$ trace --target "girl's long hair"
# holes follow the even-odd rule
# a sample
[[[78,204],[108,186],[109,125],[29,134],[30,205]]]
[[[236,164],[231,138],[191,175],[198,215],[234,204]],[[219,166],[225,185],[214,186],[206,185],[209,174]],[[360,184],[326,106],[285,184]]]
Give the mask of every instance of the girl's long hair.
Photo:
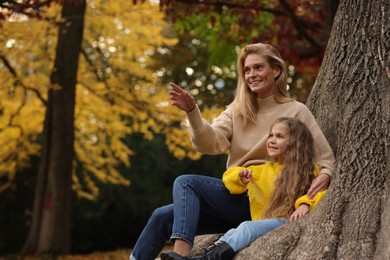
[[[242,49],[237,62],[237,68],[239,76],[235,98],[232,104],[238,109],[240,114],[243,118],[244,126],[246,126],[248,122],[255,122],[258,109],[256,94],[250,90],[245,81],[244,63],[248,55],[253,54],[257,54],[263,56],[267,61],[272,69],[279,69],[280,73],[276,80],[273,92],[276,102],[281,103],[292,101],[292,100],[289,96],[287,89],[287,71],[285,63],[278,50],[269,44],[257,43],[253,44],[249,44]]]
[[[307,193],[314,178],[313,172],[315,167],[313,160],[314,156],[314,141],[310,131],[304,123],[297,119],[286,117],[281,117],[274,121],[271,127],[277,123],[283,123],[290,129],[290,142],[284,155],[284,163],[281,171],[275,181],[275,188],[270,200],[270,202],[264,214],[263,218],[289,217],[294,211],[295,201],[300,197]]]

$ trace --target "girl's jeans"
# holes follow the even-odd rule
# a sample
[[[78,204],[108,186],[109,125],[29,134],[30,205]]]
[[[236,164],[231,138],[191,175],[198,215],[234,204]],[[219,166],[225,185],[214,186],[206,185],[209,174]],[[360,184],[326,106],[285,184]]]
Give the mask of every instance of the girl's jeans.
[[[157,208],[150,217],[147,224],[143,230],[134,247],[130,259],[143,260],[148,260],[155,259],[164,246],[167,240],[179,238],[193,245],[195,235],[203,234],[224,233],[244,221],[250,219],[249,201],[246,193],[238,195],[231,195],[224,185],[221,179],[198,175],[183,175],[176,178],[173,187],[173,204]]]
[[[266,219],[254,221],[245,221],[240,224],[237,228],[232,228],[222,236],[219,240],[225,242],[230,245],[235,252],[237,252],[244,248],[248,246],[258,238],[267,233],[287,223],[289,219],[285,218],[274,218],[270,219]]]

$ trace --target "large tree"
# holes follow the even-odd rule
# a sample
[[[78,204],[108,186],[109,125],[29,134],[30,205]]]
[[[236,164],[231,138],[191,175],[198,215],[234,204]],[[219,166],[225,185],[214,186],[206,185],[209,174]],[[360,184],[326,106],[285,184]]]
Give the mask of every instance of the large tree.
[[[173,43],[160,34],[166,24],[163,20],[163,15],[156,4],[145,3],[136,6],[131,3],[112,1],[100,1],[88,2],[87,12],[85,0],[62,1],[62,5],[52,5],[41,10],[42,20],[38,22],[18,15],[9,17],[8,21],[2,21],[6,27],[0,37],[6,43],[0,47],[0,80],[2,86],[0,90],[0,108],[2,115],[0,122],[0,142],[3,148],[0,153],[2,164],[0,168],[0,190],[10,188],[16,172],[28,166],[28,160],[31,155],[42,155],[37,179],[31,228],[23,253],[66,252],[70,250],[70,236],[71,190],[75,190],[79,197],[92,199],[100,194],[96,182],[129,185],[130,181],[119,173],[120,166],[129,166],[130,147],[126,146],[124,138],[132,132],[141,132],[146,139],[151,139],[154,133],[163,130],[170,118],[181,116],[179,111],[165,114],[172,109],[166,109],[163,104],[168,98],[163,87],[155,85],[153,73],[147,66],[150,62],[150,53],[159,45]],[[45,121],[43,134],[41,130],[43,117]]]
[[[71,186],[72,180],[71,176],[74,151],[74,116],[76,89],[76,79],[79,62],[79,56],[83,36],[85,9],[85,0],[74,4],[70,1],[64,1],[62,11],[63,22],[59,26],[55,60],[51,76],[51,83],[54,87],[49,90],[47,104],[43,136],[43,144],[35,194],[31,228],[23,252],[25,253],[70,252],[71,222]]]
[[[186,22],[191,14],[201,15],[207,15],[210,20],[208,31],[212,39],[208,42],[213,52],[212,56],[219,66],[227,55],[234,55],[226,51],[232,48],[221,39],[231,43],[245,44],[249,41],[255,42],[259,41],[271,43],[279,49],[285,59],[289,60],[295,66],[305,65],[320,66],[327,42],[335,13],[339,0],[319,0],[315,1],[309,0],[249,0],[245,1],[239,0],[169,0],[160,0],[160,4],[173,20],[180,23],[183,18]]]
[[[335,18],[331,35],[316,84],[310,95],[308,105],[315,116],[328,139],[336,155],[336,167],[328,193],[320,204],[313,212],[296,222],[287,225],[258,239],[250,246],[237,254],[236,259],[390,259],[390,219],[389,215],[390,205],[389,189],[390,185],[390,64],[390,4],[388,0],[342,0]],[[197,245],[205,244],[210,237],[200,237]]]
[[[250,42],[268,42],[274,44],[281,52],[290,67],[289,80],[290,92],[293,97],[302,102],[306,101],[318,72],[319,66],[322,60],[338,1],[332,0],[311,1],[307,0],[298,1],[290,0],[251,0],[247,1],[233,0],[210,0],[206,1],[194,0],[159,1],[173,23],[179,34],[180,43],[170,48],[172,51],[157,58],[160,62],[157,66],[164,77],[160,77],[163,82],[175,81],[195,96],[200,108],[216,106],[223,107],[230,103],[234,95],[236,84],[236,48]]]

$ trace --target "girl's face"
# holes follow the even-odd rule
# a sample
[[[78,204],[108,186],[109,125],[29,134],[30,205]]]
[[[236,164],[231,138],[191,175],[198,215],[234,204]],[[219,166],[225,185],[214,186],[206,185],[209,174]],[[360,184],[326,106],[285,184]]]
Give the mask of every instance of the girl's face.
[[[275,84],[275,79],[280,73],[280,69],[272,69],[264,56],[257,54],[249,54],[246,58],[244,62],[244,71],[245,81],[248,86],[252,92],[256,94],[258,98],[264,98],[273,95],[273,91]]]
[[[290,143],[290,137],[291,137],[289,128],[288,127],[285,123],[281,122],[274,124],[274,125],[271,130],[267,141],[267,151],[269,156],[275,160],[280,164],[283,164],[284,160],[284,154],[286,153],[288,144]]]

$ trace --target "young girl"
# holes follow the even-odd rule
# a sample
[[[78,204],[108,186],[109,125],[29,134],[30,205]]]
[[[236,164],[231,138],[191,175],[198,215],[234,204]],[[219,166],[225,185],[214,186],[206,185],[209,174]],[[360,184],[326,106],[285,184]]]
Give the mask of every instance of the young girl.
[[[278,118],[272,125],[267,142],[268,156],[274,160],[260,165],[255,165],[247,167],[232,167],[223,174],[223,182],[231,194],[241,194],[247,191],[249,198],[252,221],[242,222],[236,229],[231,229],[216,242],[205,249],[202,255],[184,257],[172,251],[166,251],[161,254],[161,259],[221,259],[225,260],[232,259],[237,252],[248,246],[259,237],[281,226],[289,221],[293,221],[307,214],[320,200],[324,195],[326,191],[319,192],[312,200],[306,195],[314,178],[319,174],[319,167],[313,163],[314,151],[314,144],[312,135],[304,123],[297,119],[286,117]]]

